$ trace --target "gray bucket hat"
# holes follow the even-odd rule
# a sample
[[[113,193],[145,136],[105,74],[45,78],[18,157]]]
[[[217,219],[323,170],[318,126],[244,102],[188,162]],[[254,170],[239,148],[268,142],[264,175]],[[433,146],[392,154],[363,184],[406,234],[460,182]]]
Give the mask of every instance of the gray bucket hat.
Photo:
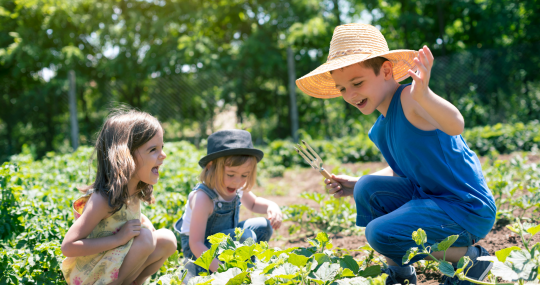
[[[260,150],[253,147],[251,135],[248,131],[232,129],[234,130],[223,130],[214,133],[208,137],[207,146],[207,155],[200,159],[199,164],[203,169],[211,161],[220,157],[235,155],[254,155],[259,163],[265,154]]]

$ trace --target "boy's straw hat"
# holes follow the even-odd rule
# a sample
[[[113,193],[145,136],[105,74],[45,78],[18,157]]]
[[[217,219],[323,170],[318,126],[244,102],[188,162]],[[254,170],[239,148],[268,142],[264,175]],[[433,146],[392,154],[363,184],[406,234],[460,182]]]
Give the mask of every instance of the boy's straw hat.
[[[313,97],[326,99],[341,96],[340,91],[335,87],[335,83],[330,74],[330,71],[338,69],[379,56],[388,59],[393,65],[393,76],[395,80],[399,82],[409,77],[408,72],[409,69],[416,71],[417,67],[413,60],[417,55],[419,51],[407,50],[397,50],[389,51],[387,43],[384,37],[378,29],[373,26],[366,24],[347,24],[336,27],[330,44],[330,50],[326,63],[296,81],[297,86],[305,93]]]

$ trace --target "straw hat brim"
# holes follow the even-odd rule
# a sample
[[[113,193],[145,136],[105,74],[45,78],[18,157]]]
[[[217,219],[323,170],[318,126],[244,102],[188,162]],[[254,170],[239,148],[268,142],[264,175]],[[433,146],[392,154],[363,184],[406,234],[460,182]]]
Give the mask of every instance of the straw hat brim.
[[[409,77],[408,70],[410,69],[415,72],[418,69],[413,59],[418,55],[418,51],[410,50],[393,50],[391,51],[374,54],[353,54],[340,57],[327,62],[320,66],[316,69],[296,81],[297,86],[306,94],[313,97],[325,99],[333,98],[341,96],[340,91],[335,87],[335,83],[331,76],[330,71],[338,69],[376,57],[383,57],[389,60],[393,65],[393,76],[395,80],[399,82],[404,80]]]

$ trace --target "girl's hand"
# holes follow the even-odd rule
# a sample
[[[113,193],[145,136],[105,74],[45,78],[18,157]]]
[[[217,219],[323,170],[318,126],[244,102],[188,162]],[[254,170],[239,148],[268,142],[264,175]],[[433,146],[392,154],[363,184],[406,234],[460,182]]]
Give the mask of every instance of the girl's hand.
[[[409,75],[412,77],[413,81],[411,88],[411,94],[413,99],[417,101],[422,100],[425,95],[429,93],[429,86],[428,88],[430,77],[431,69],[433,65],[434,58],[431,52],[427,46],[424,46],[419,52],[418,57],[414,58],[414,60],[418,68],[416,73],[411,70],[408,71]]]
[[[268,219],[270,222],[273,229],[276,230],[280,228],[282,221],[282,213],[278,205],[274,203],[272,203],[272,204],[268,206],[267,211]]]
[[[326,184],[326,189],[329,190],[329,194],[333,194],[335,198],[339,198],[347,196],[352,196],[354,192],[354,187],[359,178],[345,175],[341,175],[335,176],[337,175],[332,174],[332,179],[341,184],[341,186],[336,183],[332,183],[330,179],[325,179],[324,183]]]
[[[122,243],[123,244],[127,243],[129,240],[139,235],[141,230],[141,223],[139,219],[135,219],[127,221],[122,227],[121,227],[119,231],[116,235]]]

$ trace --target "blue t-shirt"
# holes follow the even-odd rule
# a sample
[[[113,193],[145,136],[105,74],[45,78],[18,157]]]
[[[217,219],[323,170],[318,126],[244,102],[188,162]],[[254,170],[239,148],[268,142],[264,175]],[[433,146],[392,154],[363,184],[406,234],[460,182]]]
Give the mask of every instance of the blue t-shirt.
[[[432,131],[424,131],[417,128],[408,121],[403,111],[400,98],[402,90],[409,84],[400,86],[392,98],[386,117],[381,115],[370,130],[369,137],[379,149],[393,171],[400,176],[410,179],[416,187],[414,197],[422,199],[431,199],[436,203],[457,223],[472,234],[481,238],[488,234],[495,222],[496,206],[493,197],[485,181],[479,160],[475,153],[470,149],[461,135],[451,136],[437,129]]]

